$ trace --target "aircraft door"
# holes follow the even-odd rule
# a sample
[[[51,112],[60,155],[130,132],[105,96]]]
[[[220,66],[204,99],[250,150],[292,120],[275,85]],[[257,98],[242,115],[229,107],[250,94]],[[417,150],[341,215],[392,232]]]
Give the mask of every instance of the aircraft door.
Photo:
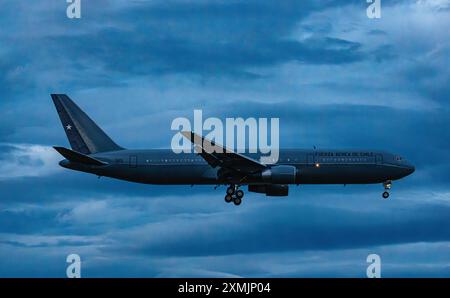
[[[376,164],[380,164],[379,165],[383,164],[383,158],[382,154],[376,154]]]
[[[131,155],[133,156],[130,156],[129,160],[129,164],[130,168],[136,168],[137,166],[137,156]]]
[[[308,154],[307,157],[307,163],[310,165],[314,165],[316,162],[315,154]]]

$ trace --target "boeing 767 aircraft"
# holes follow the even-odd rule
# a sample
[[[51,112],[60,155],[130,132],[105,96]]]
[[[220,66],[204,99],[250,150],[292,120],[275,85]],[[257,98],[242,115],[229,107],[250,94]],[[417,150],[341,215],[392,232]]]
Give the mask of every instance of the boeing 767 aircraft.
[[[200,184],[207,185],[227,185],[225,201],[239,206],[245,193],[239,188],[244,185],[248,185],[248,191],[266,194],[268,196],[288,196],[289,184],[359,184],[382,183],[385,189],[382,196],[388,199],[392,181],[402,178],[414,172],[415,167],[401,156],[374,150],[315,150],[293,149],[281,150],[277,164],[268,165],[259,162],[259,154],[239,154],[223,147],[222,153],[204,151],[204,146],[210,145],[221,146],[190,132],[181,133],[200,149],[195,153],[184,153],[176,154],[170,149],[129,150],[118,145],[65,94],[51,94],[52,98],[72,149],[61,147],[54,147],[65,159],[59,163],[62,167],[70,169],[118,179],[147,184],[179,185],[183,184],[190,185]]]

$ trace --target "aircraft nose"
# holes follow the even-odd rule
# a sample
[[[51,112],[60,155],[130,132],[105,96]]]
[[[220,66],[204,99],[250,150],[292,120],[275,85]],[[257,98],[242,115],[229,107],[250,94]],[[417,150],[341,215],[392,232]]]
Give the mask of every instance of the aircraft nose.
[[[407,175],[408,175],[412,174],[415,170],[415,169],[414,165],[410,164],[408,164],[406,170],[407,168]]]

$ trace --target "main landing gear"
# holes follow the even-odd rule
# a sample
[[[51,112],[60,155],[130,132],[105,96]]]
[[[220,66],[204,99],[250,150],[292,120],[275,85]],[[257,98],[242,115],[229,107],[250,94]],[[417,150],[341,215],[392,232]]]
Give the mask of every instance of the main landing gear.
[[[383,183],[384,188],[385,190],[382,195],[383,198],[386,199],[389,197],[389,190],[391,189],[392,183],[391,181],[387,181]]]
[[[226,192],[225,201],[228,203],[232,202],[236,205],[240,205],[242,203],[242,199],[244,195],[244,193],[242,190],[238,189],[240,187],[236,185],[231,185],[227,188]]]

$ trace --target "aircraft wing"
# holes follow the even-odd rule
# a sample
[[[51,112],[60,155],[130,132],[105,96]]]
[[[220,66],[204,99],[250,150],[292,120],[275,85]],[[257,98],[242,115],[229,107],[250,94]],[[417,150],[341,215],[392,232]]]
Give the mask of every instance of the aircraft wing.
[[[218,166],[224,168],[243,173],[253,173],[267,168],[267,166],[253,159],[228,149],[192,132],[187,131],[183,131],[180,133],[194,144],[194,148],[199,155],[203,157],[208,164],[214,168]],[[220,150],[213,151],[214,147]]]

